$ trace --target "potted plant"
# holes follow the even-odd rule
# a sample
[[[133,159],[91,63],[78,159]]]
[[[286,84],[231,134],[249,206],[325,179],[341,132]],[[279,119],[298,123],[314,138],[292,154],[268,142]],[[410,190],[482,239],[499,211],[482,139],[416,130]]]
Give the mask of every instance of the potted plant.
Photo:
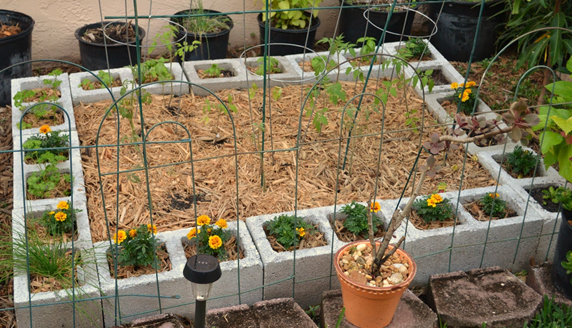
[[[221,59],[226,58],[230,32],[234,26],[232,19],[226,15],[222,15],[220,11],[204,9],[201,0],[198,0],[196,8],[180,11],[176,13],[179,17],[170,20],[182,26],[188,31],[184,35],[182,30],[177,30],[175,40],[183,38],[189,45],[198,40],[201,44],[195,49],[184,54],[184,61],[188,61],[212,59]],[[216,14],[214,15],[198,16],[194,17],[191,15],[203,15],[206,14]]]
[[[3,51],[0,51],[0,107],[10,104],[11,94],[11,86],[10,81],[14,78],[26,77],[32,75],[32,69],[31,64],[21,66],[5,71],[2,70],[12,65],[31,60],[32,34],[35,22],[30,16],[18,12],[6,10],[0,10],[0,47]]]
[[[389,9],[394,0],[375,0],[371,1],[365,0],[340,0],[341,6],[358,6],[362,4],[363,8],[342,8],[340,15],[340,31],[345,37],[347,42],[356,43],[359,38],[366,37],[372,37],[378,40],[380,39],[387,20],[389,16]],[[415,11],[406,9],[400,4],[415,2],[407,0],[398,0],[394,11],[391,16],[388,26],[388,31],[385,36],[385,42],[393,42],[401,40],[401,34],[410,35],[411,30],[415,15]],[[364,10],[372,9],[368,12],[370,23],[364,17]],[[409,6],[414,9],[419,6]],[[377,27],[372,26],[374,23]]]
[[[390,245],[391,239],[405,218],[409,217],[412,209],[423,212],[422,215],[434,216],[436,210],[445,211],[437,213],[438,218],[447,216],[447,203],[439,194],[433,194],[421,200],[416,201],[426,177],[435,175],[439,168],[435,155],[457,148],[457,143],[470,143],[480,139],[508,134],[513,141],[520,141],[524,131],[537,124],[538,118],[520,101],[504,115],[505,128],[498,127],[493,131],[471,137],[457,137],[464,132],[458,129],[451,131],[451,135],[440,135],[435,132],[423,146],[430,154],[425,164],[419,168],[421,173],[412,195],[401,211],[395,211],[381,241],[374,240],[374,227],[372,214],[376,209],[375,202],[368,213],[369,241],[359,241],[351,243],[339,249],[334,258],[334,266],[342,287],[342,294],[345,310],[346,319],[353,324],[362,328],[385,327],[390,323],[402,294],[406,290],[416,273],[416,265],[411,256],[399,248],[406,237],[401,237],[395,245]],[[475,125],[474,130],[480,129]]]
[[[495,53],[495,45],[500,35],[502,25],[506,23],[507,17],[504,13],[507,0],[493,0],[485,1],[482,16],[480,18],[481,1],[467,0],[460,0],[458,1],[448,1],[429,4],[429,15],[436,23],[437,32],[431,39],[431,43],[438,49],[447,60],[467,62],[472,54],[472,61],[479,61],[489,57]],[[476,45],[474,49],[474,54],[472,53],[474,40],[478,24],[480,24],[477,41]],[[519,30],[519,35],[522,30]]]
[[[80,51],[81,64],[89,70],[98,70],[110,68],[117,68],[133,64],[137,59],[136,35],[134,27],[131,23],[105,21],[86,25],[75,30],[75,36],[79,43]],[[138,27],[139,45],[145,36],[144,28]],[[105,33],[102,31],[105,27]]]
[[[265,12],[258,15],[257,18],[259,26],[260,38],[260,44],[265,44],[265,39],[269,43],[288,43],[302,46],[275,45],[269,47],[269,56],[281,56],[306,52],[303,46],[313,50],[316,31],[320,25],[320,20],[318,17],[318,10],[314,9],[312,13],[300,10],[294,11],[274,11],[282,9],[307,8],[312,7],[317,8],[323,0],[288,0],[284,1],[278,0],[267,1],[271,8],[267,8],[267,2],[263,1],[264,6],[262,10],[268,10],[271,17],[267,17]],[[266,32],[268,24],[270,31]]]

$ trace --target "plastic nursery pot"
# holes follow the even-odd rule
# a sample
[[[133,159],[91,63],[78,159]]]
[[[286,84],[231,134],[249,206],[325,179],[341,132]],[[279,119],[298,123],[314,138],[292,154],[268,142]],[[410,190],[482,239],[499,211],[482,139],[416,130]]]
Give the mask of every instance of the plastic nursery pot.
[[[566,269],[562,268],[561,262],[566,261],[566,255],[568,251],[572,251],[572,227],[568,222],[568,220],[572,220],[572,211],[562,209],[562,213],[561,224],[556,244],[555,252],[552,269],[552,280],[555,288],[567,297],[567,298],[572,300],[572,285],[570,281],[572,274],[566,274]]]
[[[378,328],[385,327],[391,323],[394,314],[400,301],[401,297],[413,279],[416,273],[416,265],[411,255],[401,249],[396,250],[397,255],[408,263],[410,273],[407,279],[401,283],[390,287],[377,287],[367,286],[353,282],[343,274],[343,270],[339,265],[340,257],[348,251],[351,247],[370,242],[362,240],[350,243],[339,249],[335,255],[334,260],[334,264],[339,281],[341,285],[343,304],[345,308],[345,316],[348,321],[354,325],[361,328]],[[393,249],[394,245],[389,245],[389,249]],[[381,245],[378,241],[377,245]]]
[[[342,8],[340,15],[340,34],[344,34],[344,41],[356,44],[358,39],[365,36],[374,38],[379,41],[383,31],[371,25],[364,17],[364,11],[369,8],[366,7],[362,8]],[[386,33],[385,38],[385,42],[394,42],[407,39],[406,37],[401,38],[400,34],[410,35],[415,15],[415,11],[405,10],[393,12],[387,30],[397,34]],[[369,20],[379,28],[384,28],[389,14],[385,11],[369,10]],[[343,0],[339,0],[341,6],[351,6]],[[365,1],[362,3],[355,3],[352,5],[366,4]],[[413,9],[415,9],[419,6],[414,6]]]
[[[480,2],[462,1],[446,1],[441,12],[441,7],[442,3],[433,3],[429,4],[429,17],[437,21],[438,32],[431,38],[431,43],[440,51],[445,58],[451,61],[458,61],[467,62],[470,58],[478,22],[479,24]],[[474,54],[473,61],[479,61],[492,56],[495,52],[495,43],[497,42],[502,26],[507,20],[507,15],[503,14],[493,17],[505,8],[505,0],[494,0],[485,2]]]
[[[191,45],[194,40],[202,42],[196,49],[191,52],[186,52],[184,57],[185,61],[193,61],[211,59],[222,59],[226,58],[228,48],[230,32],[234,26],[232,19],[226,15],[220,15],[208,17],[217,17],[225,20],[225,22],[228,28],[224,30],[216,32],[201,34],[194,33],[193,31],[187,30],[184,41]],[[185,18],[172,18],[171,21],[180,24],[188,29],[188,27],[183,22]],[[189,10],[184,10],[176,13],[175,15],[184,15],[189,14]],[[177,31],[176,36],[177,41],[184,36],[181,31]],[[220,11],[210,10],[204,9],[203,13],[221,13]],[[190,10],[191,14],[197,10]],[[177,61],[181,58],[177,57]]]
[[[17,24],[21,28],[21,32],[15,35],[6,37],[0,39],[0,71],[10,66],[23,62],[28,61],[32,59],[32,33],[35,22],[30,16],[18,12],[5,10],[0,10],[0,21],[2,24],[11,25]],[[11,103],[11,80],[15,78],[27,77],[32,75],[32,64],[26,64],[14,67],[4,72],[0,73],[0,106],[4,106]]]
[[[75,37],[79,42],[81,65],[90,70],[99,70],[108,68],[108,59],[109,61],[109,68],[118,68],[136,64],[137,60],[137,49],[135,40],[128,42],[129,46],[124,44],[115,43],[111,40],[107,40],[107,45],[85,41],[82,37],[87,29],[91,29],[101,27],[102,23],[89,24],[84,26],[75,31]],[[139,27],[139,41],[140,45],[145,36],[145,32],[143,28]],[[125,23],[117,22],[112,25],[123,25]],[[105,21],[103,24],[104,26],[111,22]],[[106,55],[106,48],[107,50],[107,58]]]
[[[309,29],[309,34],[307,39],[308,28],[302,29],[285,29],[270,27],[269,39],[268,43],[287,43],[302,46],[302,47],[283,45],[271,45],[268,56],[282,56],[294,54],[303,53],[305,48],[314,49],[314,44],[316,32],[321,23],[320,19],[317,17],[312,17],[312,25]],[[262,13],[257,16],[260,35],[260,44],[264,44],[266,31],[266,22],[262,21]],[[306,16],[310,16],[310,12],[305,12]]]

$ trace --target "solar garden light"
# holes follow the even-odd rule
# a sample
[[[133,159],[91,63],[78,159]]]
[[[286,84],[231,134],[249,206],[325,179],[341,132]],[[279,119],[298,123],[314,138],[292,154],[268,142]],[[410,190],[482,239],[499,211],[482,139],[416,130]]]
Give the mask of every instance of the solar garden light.
[[[196,301],[195,306],[195,313],[194,328],[204,328],[206,319],[206,303],[213,283],[220,279],[222,273],[220,267],[218,260],[213,256],[205,254],[198,254],[189,258],[183,272],[184,277],[191,282],[193,295]]]

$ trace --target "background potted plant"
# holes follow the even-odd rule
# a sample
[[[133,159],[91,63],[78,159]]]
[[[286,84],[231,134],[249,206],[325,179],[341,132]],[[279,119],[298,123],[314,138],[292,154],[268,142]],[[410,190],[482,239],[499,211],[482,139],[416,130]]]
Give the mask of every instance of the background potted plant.
[[[266,13],[262,13],[257,16],[260,34],[260,44],[265,44],[265,37],[267,34],[266,25],[269,24],[268,43],[289,43],[313,49],[316,31],[320,25],[320,20],[318,17],[318,10],[314,9],[311,13],[303,10],[278,12],[274,10],[301,8],[318,7],[322,0],[268,0],[270,17],[266,17]],[[281,56],[300,53],[304,53],[304,48],[293,46],[274,45],[269,47],[269,56]],[[267,10],[266,6],[267,2],[263,1],[263,10]],[[307,33],[309,38],[306,39]]]
[[[177,12],[175,15],[182,15],[177,18],[172,18],[172,22],[178,23],[188,31],[183,36],[183,31],[178,30],[175,37],[175,41],[184,37],[184,41],[191,45],[195,41],[199,41],[200,45],[195,49],[189,52],[185,52],[184,61],[189,61],[209,59],[222,59],[226,57],[230,32],[234,25],[232,19],[226,15],[212,15],[192,17],[191,15],[214,14],[220,14],[219,11],[204,9],[201,1],[197,1],[197,7]]]

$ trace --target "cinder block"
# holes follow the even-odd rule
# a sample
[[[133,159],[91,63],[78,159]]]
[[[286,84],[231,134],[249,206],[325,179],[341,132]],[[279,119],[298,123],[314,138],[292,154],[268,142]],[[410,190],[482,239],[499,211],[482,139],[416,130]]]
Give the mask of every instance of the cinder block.
[[[443,61],[417,62],[416,67],[416,71],[420,73],[427,70],[434,70],[432,71],[440,70],[442,74],[448,82],[445,84],[439,84],[438,85],[436,81],[431,93],[442,93],[447,92],[451,90],[450,85],[454,82],[460,83],[464,82],[464,78],[450,65],[448,61]],[[420,87],[420,83],[418,82],[414,89],[420,95],[424,95]],[[426,85],[423,90],[426,97],[429,93],[429,90],[427,86]],[[413,74],[406,75],[406,77],[409,78],[413,76]],[[412,73],[412,70],[407,73]]]
[[[238,260],[221,262],[220,264],[222,275],[220,279],[213,284],[207,305],[208,309],[214,309],[242,304],[246,304],[250,305],[254,303],[262,300],[263,270],[262,262],[250,235],[245,223],[239,220],[239,229],[237,229],[237,221],[228,223],[228,228],[235,236],[238,231],[240,238],[239,243],[240,247],[244,253],[245,258]],[[181,243],[189,241],[186,236],[190,228],[177,230],[172,232],[173,239],[178,243],[178,247],[183,247]],[[177,313],[187,317],[194,317],[194,306],[185,306],[176,309]],[[181,294],[180,304],[191,303],[195,301],[190,293]],[[190,285],[187,280],[183,277],[182,272],[179,278],[179,286],[186,286],[190,289]],[[182,262],[186,263],[187,259],[184,255],[184,249],[176,254],[182,254],[183,258],[177,259],[177,263]],[[240,300],[238,295],[239,289],[239,270],[240,272],[240,289],[241,293]]]
[[[110,270],[107,260],[107,253],[110,248],[110,241],[99,242],[94,245],[101,287],[102,296],[107,297],[102,300],[103,306],[103,314],[105,322],[105,327],[110,327],[136,319],[160,313],[160,309],[181,305],[181,300],[175,297],[191,296],[191,287],[190,283],[182,285],[183,271],[185,264],[183,250],[180,244],[180,239],[174,239],[172,232],[161,232],[156,235],[157,244],[166,243],[166,247],[171,263],[171,270],[124,279],[115,279],[111,277]],[[184,306],[168,309],[172,313],[189,311]],[[117,315],[117,323],[115,320]]]
[[[301,81],[305,84],[314,84],[317,80],[314,72],[304,72],[299,65],[302,61],[311,60],[316,57],[320,56],[324,56],[334,61],[336,65],[342,63],[339,67],[336,68],[329,73],[328,74],[322,74],[318,79],[321,79],[325,75],[329,78],[330,81],[337,81],[343,75],[345,75],[346,69],[352,67],[348,63],[343,63],[346,59],[342,54],[337,54],[331,55],[326,51],[322,52],[290,55],[284,57],[289,61],[294,69],[300,77]],[[324,59],[324,66],[326,63],[326,59]]]
[[[171,63],[165,63],[165,65],[174,77],[173,81],[145,83],[142,88],[151,94],[164,95],[181,95],[189,93],[189,83],[181,83],[180,81],[184,82],[188,82],[188,81],[179,63]],[[136,71],[133,75],[136,80],[137,76]]]
[[[447,61],[442,55],[427,39],[423,39],[423,42],[427,44],[427,49],[425,55],[431,56],[432,60],[421,61],[424,63],[439,62]],[[397,55],[399,49],[405,46],[406,41],[402,41],[400,42],[396,42],[386,43],[389,53],[393,55]],[[415,61],[411,61],[410,64],[416,66],[421,62]]]
[[[381,63],[375,62],[371,68],[370,78],[375,79],[380,79],[386,77],[391,77],[396,78],[399,76],[396,71],[393,65],[389,62],[394,58],[386,55],[390,52],[382,45],[377,53],[376,58],[377,62],[381,58]],[[364,57],[368,59],[368,64],[361,66],[355,66],[350,74],[346,74],[345,69],[340,76],[340,80],[354,82],[357,76],[353,73],[360,70],[364,77],[365,78],[370,70],[371,57]],[[352,56],[349,52],[342,53],[348,62],[346,67],[354,67],[351,65],[357,61],[355,58],[359,56],[361,48],[355,49],[356,56]],[[412,75],[413,71],[408,67],[403,66],[403,71],[400,73],[405,73],[405,75]]]
[[[20,209],[24,207],[24,202],[26,202],[26,207],[35,208],[45,205],[50,206],[55,206],[60,201],[71,201],[71,197],[51,198],[36,200],[27,200],[25,193],[27,186],[27,178],[34,172],[38,172],[44,169],[45,164],[35,165],[31,165],[25,164],[22,160],[22,152],[13,152],[13,159],[14,180],[13,187],[13,209]],[[60,173],[70,173],[73,178],[72,188],[74,205],[77,202],[87,203],[86,198],[81,157],[79,148],[73,148],[69,156],[70,160],[56,164]],[[79,147],[78,137],[76,132],[71,132],[72,147]],[[14,137],[14,144],[20,146],[20,137]],[[24,143],[30,136],[27,136],[23,138]]]
[[[112,99],[109,91],[107,88],[92,90],[84,90],[81,86],[82,80],[87,79],[90,81],[97,81],[96,77],[89,72],[82,72],[78,73],[74,73],[69,76],[72,98],[74,106],[83,103],[87,104],[109,99]],[[122,82],[129,80],[134,81],[132,73],[129,68],[124,67],[110,70],[104,72],[109,72],[113,78],[113,79],[120,78]],[[121,97],[120,93],[121,87],[115,87],[110,89],[116,101]],[[131,90],[133,84],[129,83],[124,83],[127,91]],[[100,72],[96,71],[92,73],[96,75]]]
[[[303,308],[320,303],[321,292],[331,289],[330,280],[337,280],[331,263],[333,254],[336,250],[332,238],[333,232],[326,219],[324,209],[299,210],[296,215],[314,224],[319,224],[319,229],[327,240],[328,245],[313,248],[287,252],[277,252],[272,249],[263,228],[265,224],[276,216],[283,214],[293,215],[293,212],[265,215],[247,218],[246,223],[261,257],[264,268],[264,285],[263,298],[266,300],[294,295],[294,299]],[[287,278],[295,273],[295,286],[292,279]]]
[[[45,80],[53,80],[54,77],[45,75],[38,77],[31,77],[16,79],[12,79],[11,83],[12,97],[12,136],[26,135],[38,133],[37,132],[38,127],[30,129],[25,129],[21,131],[18,127],[25,111],[37,103],[24,103],[23,105],[25,108],[21,110],[15,106],[13,97],[20,91],[49,87],[42,82]],[[63,130],[64,131],[76,131],[76,126],[69,83],[68,74],[64,73],[57,76],[57,80],[63,82],[57,87],[61,94],[61,97],[56,103],[60,112],[64,112],[64,123],[56,126],[50,126],[53,131]]]
[[[52,292],[31,293],[32,319],[30,319],[30,299],[28,291],[29,285],[26,273],[16,273],[14,277],[14,304],[18,327],[43,327],[47,328],[58,327],[69,327],[73,319],[75,306],[75,327],[87,328],[96,327],[101,327],[103,324],[102,311],[99,288],[99,283],[95,261],[94,253],[92,248],[84,248],[77,244],[74,249],[81,252],[81,256],[87,264],[78,267],[77,271],[80,284],[73,289],[69,289]],[[75,305],[71,302],[75,293]],[[82,301],[90,298],[97,298],[93,300]]]
[[[301,77],[291,64],[285,57],[279,56],[273,56],[271,57],[279,61],[278,67],[279,67],[282,73],[267,74],[267,85],[272,87],[277,86],[282,86],[301,83]],[[262,87],[264,77],[260,75],[254,73],[247,69],[251,67],[257,68],[263,64],[263,57],[252,57],[246,59],[243,64],[241,60],[241,65],[245,64],[246,66],[247,73],[250,74],[249,79],[254,78],[258,78],[259,87]]]
[[[183,68],[189,81],[198,85],[198,86],[193,85],[192,88],[193,93],[199,96],[206,96],[211,94],[208,90],[214,93],[220,90],[229,89],[248,89],[250,83],[262,81],[262,77],[258,76],[254,76],[247,73],[243,65],[241,65],[240,59],[220,59],[218,60],[188,61],[183,63]],[[229,77],[208,78],[204,79],[199,77],[198,70],[205,70],[210,68],[213,64],[217,64],[222,69],[231,71],[235,76]]]

